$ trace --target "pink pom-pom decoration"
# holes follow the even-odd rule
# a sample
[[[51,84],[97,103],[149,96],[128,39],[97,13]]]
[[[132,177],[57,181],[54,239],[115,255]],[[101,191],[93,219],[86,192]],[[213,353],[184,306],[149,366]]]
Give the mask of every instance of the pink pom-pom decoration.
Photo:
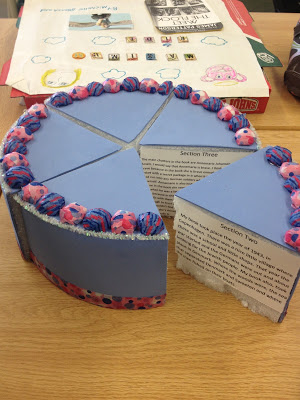
[[[86,87],[82,86],[75,86],[72,90],[68,91],[70,92],[68,93],[73,100],[82,100],[88,97],[89,95],[88,89]]]
[[[136,218],[134,213],[129,211],[119,210],[113,216],[111,220],[111,231],[116,234],[133,234],[136,228]]]
[[[87,210],[88,209],[84,207],[75,202],[74,202],[60,209],[59,215],[60,217],[60,221],[63,223],[67,223],[72,225],[76,225],[82,222],[82,221],[86,214]]]
[[[243,129],[239,129],[235,134],[235,140],[238,146],[247,146],[251,145],[255,142],[256,138],[255,134],[254,133],[251,129],[247,128],[241,128]]]
[[[140,82],[140,88],[139,86],[140,91],[142,91],[148,93],[154,93],[158,91],[159,85],[154,79],[146,78]]]
[[[291,206],[295,209],[300,208],[300,189],[296,189],[298,190],[293,190],[291,194],[291,202],[292,200]]]
[[[192,91],[189,96],[190,100],[192,104],[199,105],[203,104],[203,101],[209,98],[208,94],[204,91],[203,90],[200,90],[196,91]]]
[[[284,179],[286,179],[295,175],[300,175],[300,165],[297,163],[287,162],[283,162],[285,163],[282,163],[279,169],[279,172]]]
[[[239,110],[237,110],[234,106],[230,105],[226,105],[219,110],[217,114],[218,118],[223,121],[229,121],[232,117],[240,114]]]
[[[292,228],[285,233],[284,239],[285,243],[286,243],[294,248],[298,251],[300,251],[300,228]]]
[[[38,181],[33,181],[27,185],[22,188],[21,195],[22,200],[28,202],[32,204],[36,204],[39,199],[43,196],[48,193],[48,188],[41,183],[37,182]]]
[[[108,79],[104,81],[102,85],[103,85],[104,91],[108,93],[116,93],[120,91],[121,89],[121,83],[114,79]]]
[[[18,166],[22,166],[27,167],[29,164],[25,156],[17,152],[14,152],[6,154],[3,158],[2,163],[2,164],[5,170],[7,170],[12,167]]]
[[[48,114],[48,112],[47,108],[44,104],[40,104],[36,103],[29,108],[28,113],[31,115],[36,117],[40,119],[45,118],[47,118]]]
[[[26,143],[34,138],[34,136],[28,128],[21,126],[16,126],[10,130],[7,136],[7,141],[8,141],[13,138],[16,138],[25,144]]]

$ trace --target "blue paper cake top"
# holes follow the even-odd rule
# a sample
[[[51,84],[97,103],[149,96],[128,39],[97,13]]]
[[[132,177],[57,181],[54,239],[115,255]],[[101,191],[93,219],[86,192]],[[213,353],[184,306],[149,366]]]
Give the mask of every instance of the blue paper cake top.
[[[84,165],[120,150],[120,146],[104,138],[103,138],[63,117],[56,113],[49,110],[48,118],[42,122],[41,126],[34,136],[34,139],[27,143],[28,153],[26,157],[36,180],[41,182]]]
[[[142,165],[138,155],[134,149],[130,149],[116,154],[84,167],[50,180],[46,183],[49,192],[59,193],[64,197],[66,204],[76,202],[88,209],[101,208],[107,210],[112,216],[119,210],[126,210],[134,213],[137,218],[139,214],[147,212],[152,212],[159,215],[159,213],[144,175]]]
[[[241,149],[236,143],[234,137],[227,124],[219,119],[216,113],[207,110],[203,107],[192,104],[189,100],[183,100],[179,98],[173,97],[150,128],[139,144],[144,145],[181,146],[198,146],[209,147],[232,148]],[[252,151],[257,149],[257,144],[255,143],[243,149]]]
[[[291,209],[291,202],[290,197],[287,191],[284,187],[284,181],[276,166],[270,165],[265,156],[266,152],[266,148],[248,156],[177,192],[177,196],[253,232],[291,250],[294,250],[284,242],[284,235],[291,227],[289,220]]]
[[[60,111],[76,119],[128,143],[135,139],[160,108],[167,99],[167,96],[160,96],[156,94],[152,95],[147,95],[140,91],[136,91],[129,93],[125,91],[121,91],[116,94],[110,93],[106,93],[100,96],[91,96],[83,101],[72,102],[73,104],[60,108]]]

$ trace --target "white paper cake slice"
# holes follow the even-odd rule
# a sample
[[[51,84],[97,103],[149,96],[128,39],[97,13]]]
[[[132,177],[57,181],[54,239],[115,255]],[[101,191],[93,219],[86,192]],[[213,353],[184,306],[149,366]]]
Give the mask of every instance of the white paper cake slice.
[[[299,276],[299,254],[291,247],[284,242],[284,233],[290,229],[289,218],[291,211],[291,202],[289,193],[283,186],[284,180],[280,175],[277,168],[269,163],[265,156],[266,148],[254,153],[177,192],[174,200],[176,212],[174,225],[176,230],[176,251],[178,255],[177,267],[209,286],[218,290],[232,293],[253,311],[265,316],[276,322],[281,322],[284,317]]]

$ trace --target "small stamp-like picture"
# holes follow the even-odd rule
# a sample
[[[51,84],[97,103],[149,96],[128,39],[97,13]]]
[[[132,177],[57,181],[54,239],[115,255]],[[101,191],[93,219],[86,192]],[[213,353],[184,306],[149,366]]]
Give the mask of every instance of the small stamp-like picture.
[[[189,42],[189,40],[187,36],[179,36],[177,37],[178,43],[185,43]]]
[[[184,57],[186,61],[196,61],[197,59],[195,55],[196,54],[189,53],[188,54],[184,54]]]
[[[192,7],[194,15],[195,14],[200,14],[209,12],[209,11],[205,5],[203,3],[202,5],[194,6]]]
[[[102,53],[100,52],[91,52],[90,55],[92,59],[103,59]]]
[[[144,42],[147,43],[155,43],[155,38],[153,37],[144,37]]]
[[[195,12],[194,11],[192,7],[183,7],[179,10],[181,10],[181,12],[187,15],[191,15]]]
[[[137,38],[135,37],[129,36],[131,37],[126,37],[126,43],[137,43]]]
[[[172,43],[172,37],[170,36],[161,36],[161,42],[164,43]]]
[[[147,5],[156,6],[167,6],[167,1],[165,0],[147,0]]]
[[[91,31],[95,31],[111,29],[133,29],[133,23],[130,14],[124,13],[116,13],[114,14],[105,13],[101,14],[95,14],[75,15],[71,15],[69,21],[69,29],[72,30]]]
[[[156,60],[156,54],[154,53],[146,53],[146,60],[151,61]]]
[[[152,7],[151,8],[151,14],[154,16],[163,16],[167,14],[165,14],[165,10],[164,8]]]
[[[171,0],[173,6],[181,6],[186,5],[186,1],[184,0]]]
[[[116,53],[110,53],[112,54],[108,54],[108,60],[111,61],[120,61],[120,54]]]
[[[127,56],[127,61],[137,61],[138,59],[138,54],[136,53],[127,53],[126,58]]]
[[[200,0],[187,0],[189,5],[194,6],[196,6],[200,4],[202,4],[204,3]]]
[[[179,59],[176,53],[172,53],[170,54],[166,54],[166,57],[168,61],[179,61]]]
[[[167,7],[166,9],[165,7],[165,12],[167,16],[176,16],[181,15],[180,10],[179,8],[173,7]]]

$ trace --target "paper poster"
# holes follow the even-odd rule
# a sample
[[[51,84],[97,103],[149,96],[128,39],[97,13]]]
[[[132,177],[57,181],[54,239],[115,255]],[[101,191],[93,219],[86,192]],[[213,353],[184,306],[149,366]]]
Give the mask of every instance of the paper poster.
[[[222,0],[206,0],[207,4],[213,9],[220,18],[224,26],[221,31],[213,32],[183,33],[166,34],[155,28],[144,0],[110,1],[87,0],[84,4],[78,0],[66,0],[62,3],[57,0],[26,1],[8,77],[6,83],[29,94],[50,94],[59,90],[68,91],[73,85],[85,85],[92,81],[102,82],[109,77],[122,81],[127,76],[135,76],[141,80],[146,77],[150,77],[161,83],[166,80],[172,80],[174,85],[185,83],[196,89],[205,90],[210,96],[225,97],[249,97],[253,96],[268,97],[269,89],[255,55],[246,37],[237,25],[232,21]]]
[[[145,2],[152,17],[155,26],[161,31],[167,33],[173,33],[196,32],[216,30],[222,29],[223,25],[218,17],[206,2],[202,0],[146,0]]]

